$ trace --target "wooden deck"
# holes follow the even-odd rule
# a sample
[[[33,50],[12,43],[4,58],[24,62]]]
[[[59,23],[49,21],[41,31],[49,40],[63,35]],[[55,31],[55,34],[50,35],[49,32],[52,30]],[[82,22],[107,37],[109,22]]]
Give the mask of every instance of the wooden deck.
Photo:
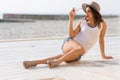
[[[115,58],[114,59],[106,60],[101,59],[99,49],[98,43],[85,55],[84,55],[80,61],[68,64],[64,63],[63,63],[59,66],[55,68],[50,69],[46,66],[48,65],[38,65],[37,67],[33,67],[29,69],[24,69],[22,63],[25,60],[29,60],[40,59],[48,57],[54,55],[56,55],[62,52],[60,48],[63,40],[59,39],[55,40],[39,40],[23,41],[5,42],[0,42],[0,80],[120,80],[120,75],[119,77],[120,71],[120,37],[107,37],[105,38],[106,46],[106,53],[107,55],[111,55]]]

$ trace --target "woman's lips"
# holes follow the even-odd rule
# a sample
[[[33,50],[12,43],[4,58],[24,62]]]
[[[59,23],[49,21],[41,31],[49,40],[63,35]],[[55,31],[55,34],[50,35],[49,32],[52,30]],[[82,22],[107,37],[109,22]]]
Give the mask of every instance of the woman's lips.
[[[87,21],[89,20],[89,16],[87,14],[85,17]]]
[[[90,16],[86,15],[86,19],[87,18]]]

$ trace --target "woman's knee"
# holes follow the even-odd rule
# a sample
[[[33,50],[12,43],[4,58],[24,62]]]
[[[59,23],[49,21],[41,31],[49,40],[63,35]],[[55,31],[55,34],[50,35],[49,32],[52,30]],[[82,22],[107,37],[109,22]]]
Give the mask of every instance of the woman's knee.
[[[85,51],[83,47],[82,46],[78,46],[74,49],[76,50],[81,54],[85,53]]]
[[[71,41],[66,42],[63,47],[63,52],[66,53],[67,53],[72,50],[76,50],[75,49],[81,52],[85,52],[84,49],[80,44],[73,40],[69,40]]]

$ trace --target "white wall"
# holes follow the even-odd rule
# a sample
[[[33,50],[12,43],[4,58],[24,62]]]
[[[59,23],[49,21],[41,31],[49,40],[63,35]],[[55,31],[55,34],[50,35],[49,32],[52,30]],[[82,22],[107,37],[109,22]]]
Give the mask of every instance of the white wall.
[[[27,14],[25,13],[30,14],[68,14],[68,13],[73,7],[77,7],[77,8],[81,7],[81,4],[85,2],[90,3],[92,1],[93,1],[93,0],[5,0],[0,0],[0,14],[5,13],[18,13],[22,14],[20,13],[25,14],[23,13]],[[120,8],[118,8],[120,5],[120,1],[118,0],[94,0],[97,2],[100,4],[101,8],[101,13],[104,14],[120,14]],[[81,14],[85,13],[81,10],[78,12]]]

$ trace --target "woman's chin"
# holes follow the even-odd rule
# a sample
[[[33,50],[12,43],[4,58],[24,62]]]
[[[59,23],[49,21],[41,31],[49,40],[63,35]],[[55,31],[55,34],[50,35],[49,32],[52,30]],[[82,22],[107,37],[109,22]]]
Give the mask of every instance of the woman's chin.
[[[88,23],[90,23],[90,21],[88,20],[85,21]]]

